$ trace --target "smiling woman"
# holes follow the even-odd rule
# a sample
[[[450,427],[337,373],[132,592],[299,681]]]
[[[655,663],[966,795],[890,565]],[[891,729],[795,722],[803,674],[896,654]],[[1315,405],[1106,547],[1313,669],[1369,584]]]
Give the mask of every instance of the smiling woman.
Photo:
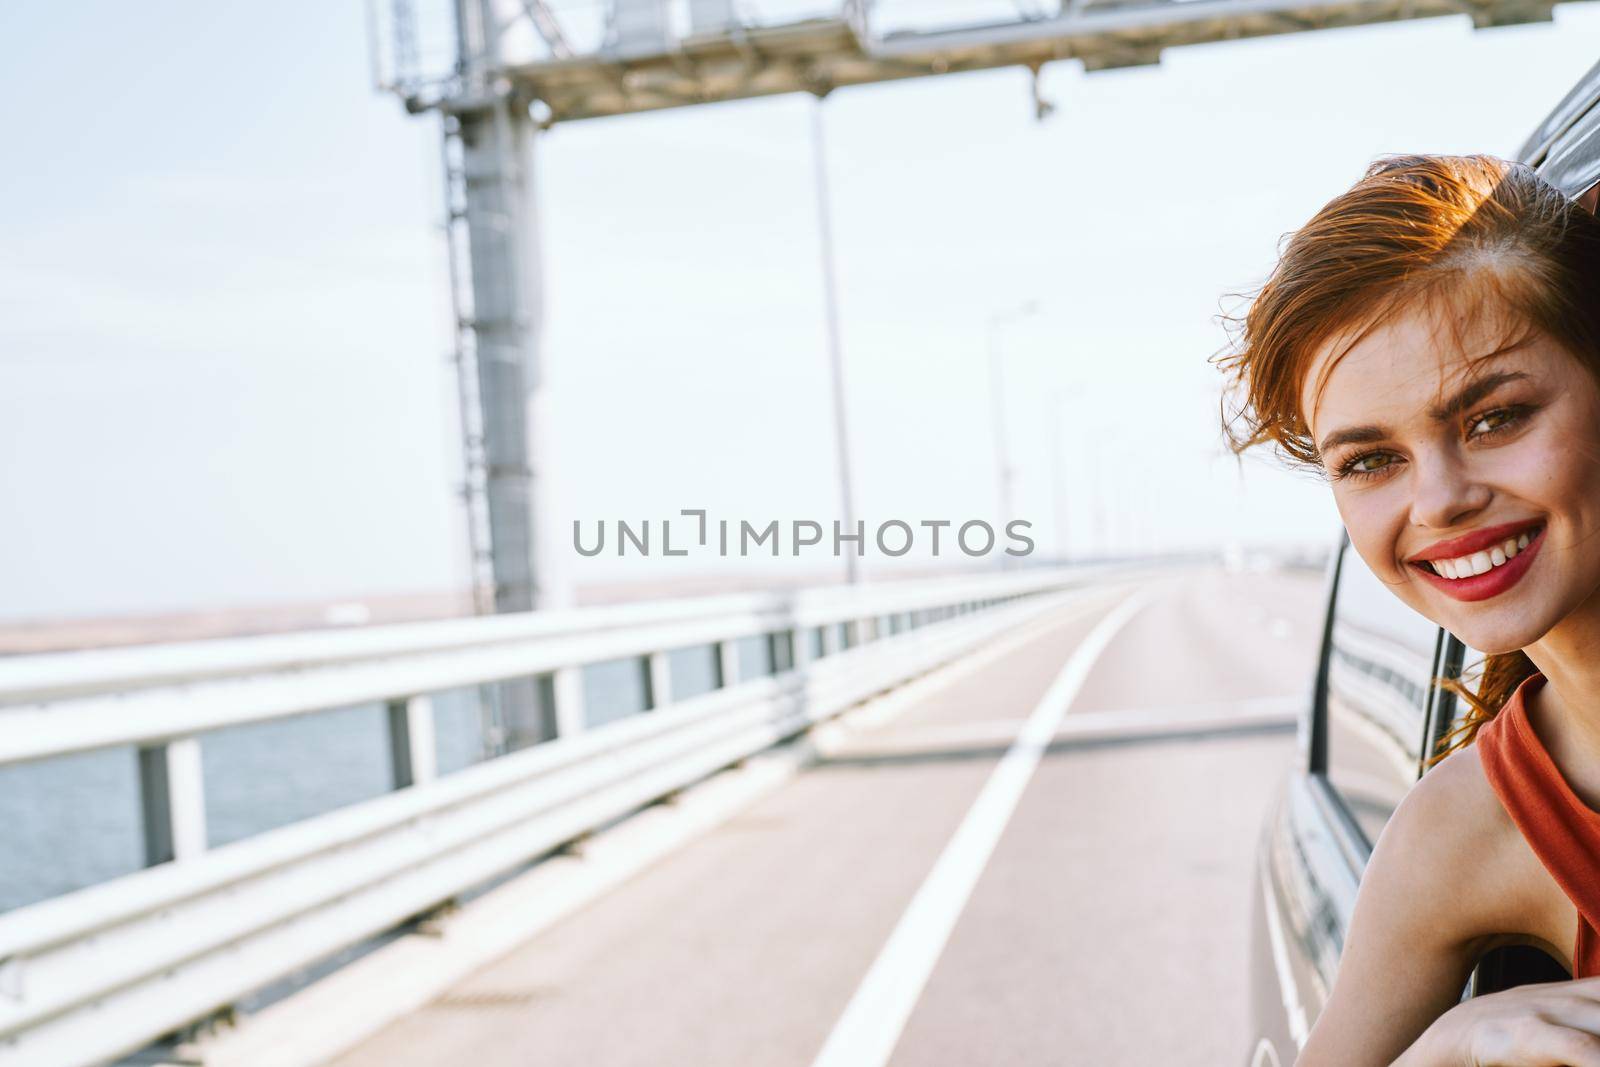
[[[1522,165],[1490,157],[1403,156],[1382,160],[1292,237],[1221,360],[1239,399],[1225,427],[1235,451],[1270,442],[1292,463],[1313,467],[1326,478],[1355,553],[1396,598],[1489,657],[1476,690],[1448,681],[1472,708],[1425,776],[1384,824],[1362,878],[1334,986],[1304,1045],[1300,1064],[1559,1064],[1600,1067],[1600,846],[1600,570],[1600,306],[1588,292],[1600,272],[1600,221]],[[1526,986],[1457,1003],[1464,979],[1488,947],[1517,942],[1541,945],[1579,980]]]
[[[1225,360],[1246,398],[1229,431],[1235,449],[1273,440],[1294,460],[1313,464],[1326,474],[1356,550],[1408,605],[1491,655],[1476,693],[1455,685],[1473,710],[1454,737],[1465,744],[1535,669],[1522,650],[1600,583],[1600,552],[1578,546],[1600,530],[1600,310],[1588,293],[1600,275],[1600,224],[1524,166],[1489,157],[1405,157],[1385,159],[1298,233],[1242,323],[1244,344]],[[1541,510],[1555,515],[1567,565],[1542,569],[1541,590],[1523,593],[1516,610],[1452,610],[1448,600],[1471,604],[1501,595],[1526,573],[1544,543]],[[1535,549],[1521,564],[1496,575],[1491,545],[1515,534]],[[1443,556],[1445,569],[1420,566]]]

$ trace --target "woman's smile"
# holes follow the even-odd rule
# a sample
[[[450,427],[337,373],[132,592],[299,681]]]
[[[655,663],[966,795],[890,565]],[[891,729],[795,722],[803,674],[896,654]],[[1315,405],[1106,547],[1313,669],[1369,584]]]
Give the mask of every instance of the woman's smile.
[[[1526,574],[1543,542],[1545,528],[1541,521],[1504,524],[1443,542],[1407,562],[1445,594],[1461,601],[1479,601],[1501,594],[1513,586]]]

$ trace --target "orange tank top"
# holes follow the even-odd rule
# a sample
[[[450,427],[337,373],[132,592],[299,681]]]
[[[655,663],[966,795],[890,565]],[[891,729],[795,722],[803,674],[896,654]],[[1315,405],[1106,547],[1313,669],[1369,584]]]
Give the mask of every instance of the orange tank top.
[[[1574,979],[1600,975],[1600,831],[1600,814],[1586,805],[1571,788],[1541,742],[1528,719],[1525,698],[1544,684],[1544,675],[1535,673],[1521,683],[1501,710],[1477,732],[1475,741],[1487,779],[1529,846],[1578,910],[1578,928],[1573,953]]]

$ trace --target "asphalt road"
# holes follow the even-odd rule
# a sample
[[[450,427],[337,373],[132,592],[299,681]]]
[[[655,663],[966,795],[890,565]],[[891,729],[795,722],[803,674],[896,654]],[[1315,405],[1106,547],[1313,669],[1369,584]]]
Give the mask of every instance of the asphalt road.
[[[908,913],[930,903],[922,893],[1019,732],[1104,613],[1063,621],[890,721],[835,745],[826,758],[711,831],[335,1061],[341,1067],[552,1065],[556,1067],[811,1067],[849,1010],[890,1035],[883,1059],[847,1048],[841,1063],[903,1067],[1090,1064],[1242,1065],[1246,1057],[1247,959],[1253,849],[1264,808],[1295,755],[1292,731],[1184,728],[1183,720],[1230,704],[1301,695],[1312,671],[1322,585],[1314,575],[1204,571],[1165,585],[1098,654],[987,852],[973,865],[970,892],[950,905],[947,937],[889,947]],[[1166,712],[1174,726],[1164,732],[1085,739],[1069,730],[1075,715],[1142,710]],[[908,1010],[891,1025],[871,990],[903,993]]]

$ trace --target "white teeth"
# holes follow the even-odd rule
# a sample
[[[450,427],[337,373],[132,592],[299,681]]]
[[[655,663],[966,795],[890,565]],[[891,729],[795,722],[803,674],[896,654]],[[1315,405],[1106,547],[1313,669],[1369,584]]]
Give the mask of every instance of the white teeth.
[[[1438,559],[1429,561],[1435,572],[1448,579],[1461,579],[1486,573],[1493,568],[1500,566],[1516,556],[1531,543],[1531,534],[1525,533],[1516,538],[1507,540],[1487,550],[1451,559]]]

